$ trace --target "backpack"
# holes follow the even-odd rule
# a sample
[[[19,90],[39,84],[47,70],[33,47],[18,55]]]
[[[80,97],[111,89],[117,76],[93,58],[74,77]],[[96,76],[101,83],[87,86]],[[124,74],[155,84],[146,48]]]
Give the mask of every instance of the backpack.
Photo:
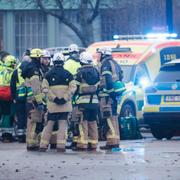
[[[100,80],[99,74],[96,68],[91,65],[87,66],[85,66],[80,68],[81,70],[81,74],[82,82],[83,82],[89,85],[90,86],[84,87],[82,87],[82,93],[86,94],[90,94],[88,93],[92,94],[96,93],[97,89],[97,84]]]
[[[136,117],[132,116],[130,117],[122,117],[119,119],[120,129],[120,136],[122,140],[129,140],[138,139],[142,139],[142,136],[139,129],[139,123]]]

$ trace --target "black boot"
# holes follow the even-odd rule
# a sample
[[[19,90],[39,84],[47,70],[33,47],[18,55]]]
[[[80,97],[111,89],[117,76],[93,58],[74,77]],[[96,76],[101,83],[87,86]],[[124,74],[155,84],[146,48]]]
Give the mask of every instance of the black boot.
[[[39,147],[38,146],[34,146],[30,147],[27,146],[27,151],[39,151]]]
[[[100,146],[100,149],[103,150],[110,150],[114,148],[119,148],[119,144],[115,145],[110,145]]]
[[[4,143],[8,143],[13,142],[13,137],[11,133],[3,133],[2,136],[2,142]]]
[[[76,148],[77,144],[77,142],[72,142],[71,145],[64,147],[67,149],[72,149]]]
[[[56,149],[57,145],[58,144],[50,144],[50,149]]]
[[[18,142],[21,143],[26,143],[26,135],[22,135],[18,136]]]
[[[96,151],[96,148],[91,145],[93,144],[89,143],[88,142],[88,146],[87,150],[90,151]]]

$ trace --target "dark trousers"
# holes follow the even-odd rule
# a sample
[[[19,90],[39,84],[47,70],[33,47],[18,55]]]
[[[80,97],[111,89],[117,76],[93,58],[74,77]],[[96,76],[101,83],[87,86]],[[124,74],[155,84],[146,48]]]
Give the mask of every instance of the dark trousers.
[[[17,101],[16,104],[16,109],[17,123],[18,129],[26,129],[27,121],[27,113],[26,106],[26,102],[21,102]]]

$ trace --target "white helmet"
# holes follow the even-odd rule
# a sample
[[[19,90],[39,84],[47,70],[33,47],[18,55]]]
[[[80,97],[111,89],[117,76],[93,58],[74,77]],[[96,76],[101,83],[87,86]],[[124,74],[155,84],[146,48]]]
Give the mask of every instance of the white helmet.
[[[65,57],[64,56],[61,52],[58,52],[54,54],[53,58],[53,62],[58,61],[63,61],[64,62],[65,61]]]
[[[70,53],[75,52],[79,52],[79,48],[78,45],[74,44],[71,44],[68,48],[68,50]]]
[[[103,48],[99,48],[98,47],[97,52],[102,54],[105,55],[112,55],[112,49],[109,47],[101,47]]]
[[[92,64],[93,60],[93,59],[92,55],[88,52],[82,52],[80,55],[80,62],[84,63],[85,64]]]
[[[46,50],[43,50],[42,53],[42,57],[52,58],[51,57],[50,52]]]

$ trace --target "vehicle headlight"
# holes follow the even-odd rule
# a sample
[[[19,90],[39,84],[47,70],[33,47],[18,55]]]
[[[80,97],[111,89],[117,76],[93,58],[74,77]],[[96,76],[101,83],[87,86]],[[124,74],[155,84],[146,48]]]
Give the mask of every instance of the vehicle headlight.
[[[139,81],[139,85],[144,89],[149,86],[151,85],[149,84],[151,84],[149,79],[146,77],[142,77]]]

